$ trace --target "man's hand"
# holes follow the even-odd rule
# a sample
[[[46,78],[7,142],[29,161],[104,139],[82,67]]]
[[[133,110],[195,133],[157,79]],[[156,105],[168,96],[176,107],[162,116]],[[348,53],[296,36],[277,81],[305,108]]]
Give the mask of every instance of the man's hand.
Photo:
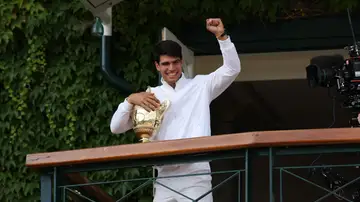
[[[357,118],[360,125],[360,113],[359,113]]]
[[[222,19],[216,18],[210,18],[206,20],[206,24],[207,30],[214,34],[216,37],[216,38],[220,39],[219,38],[225,31],[224,25],[223,24],[221,20]]]
[[[142,107],[148,111],[153,111],[160,107],[160,101],[155,97],[154,93],[144,92],[140,92],[142,93],[135,93],[130,95],[127,100],[130,104],[137,105]]]

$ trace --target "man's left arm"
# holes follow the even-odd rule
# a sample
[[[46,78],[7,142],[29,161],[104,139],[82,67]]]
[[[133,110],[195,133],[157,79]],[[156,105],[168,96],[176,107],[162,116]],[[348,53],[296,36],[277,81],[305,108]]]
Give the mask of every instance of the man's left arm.
[[[223,65],[213,72],[207,75],[206,84],[209,90],[210,98],[212,100],[219,96],[223,92],[231,85],[239,74],[241,70],[241,65],[239,57],[236,49],[229,36],[223,34],[224,32],[224,28],[222,23],[220,19],[207,19],[207,29],[214,34],[218,41],[222,55],[223,59]]]

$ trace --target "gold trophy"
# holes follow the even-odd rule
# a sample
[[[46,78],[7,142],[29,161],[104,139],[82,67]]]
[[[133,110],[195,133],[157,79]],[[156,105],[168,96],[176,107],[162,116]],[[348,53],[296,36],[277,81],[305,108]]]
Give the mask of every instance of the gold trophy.
[[[142,143],[149,142],[151,137],[155,136],[160,127],[165,111],[169,108],[170,104],[170,100],[164,100],[161,104],[159,108],[157,110],[149,112],[142,107],[137,105],[134,106],[132,113],[133,130]],[[151,92],[151,90],[149,86],[146,91],[147,92]]]

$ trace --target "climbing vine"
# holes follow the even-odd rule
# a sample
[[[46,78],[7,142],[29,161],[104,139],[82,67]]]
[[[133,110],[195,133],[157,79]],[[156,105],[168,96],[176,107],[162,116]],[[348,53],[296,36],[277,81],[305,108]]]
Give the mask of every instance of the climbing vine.
[[[30,153],[55,151],[132,143],[136,141],[135,136],[130,134],[114,135],[110,133],[109,124],[113,112],[125,96],[108,85],[101,75],[99,66],[100,39],[91,35],[89,29],[93,22],[93,17],[83,6],[80,0],[17,0],[10,1],[0,0],[0,146],[0,201],[8,202],[19,201],[39,201],[40,188],[38,173],[25,168],[25,156]],[[158,40],[160,27],[166,26],[176,30],[178,22],[201,22],[206,18],[212,16],[222,17],[227,22],[241,21],[252,15],[263,19],[290,18],[311,15],[312,11],[307,8],[316,3],[316,8],[331,12],[344,9],[348,6],[357,6],[357,0],[305,1],[295,4],[280,0],[245,0],[226,0],[222,1],[208,0],[139,0],[137,1],[124,1],[114,7],[114,46],[116,55],[113,62],[116,72],[130,82],[137,85],[140,89],[156,82],[156,76],[151,60],[152,45]],[[134,168],[98,173],[89,175],[89,180],[115,180],[131,178],[135,176],[148,175],[147,170]],[[104,187],[111,195],[120,195],[134,188],[132,184],[123,184]],[[145,199],[149,195],[149,191],[139,192],[135,197]]]

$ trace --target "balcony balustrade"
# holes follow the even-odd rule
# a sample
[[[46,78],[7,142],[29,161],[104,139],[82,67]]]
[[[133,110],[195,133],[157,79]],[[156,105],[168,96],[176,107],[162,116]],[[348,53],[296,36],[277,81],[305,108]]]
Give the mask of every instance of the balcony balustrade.
[[[91,181],[81,173],[139,167],[151,170],[151,166],[207,161],[212,162],[223,159],[239,163],[234,169],[217,171],[213,170],[212,173],[201,173],[210,175],[225,174],[229,175],[217,183],[213,183],[213,192],[219,189],[221,193],[217,200],[221,201],[221,197],[232,194],[231,201],[259,202],[316,201],[331,201],[339,199],[345,201],[360,201],[360,172],[356,170],[360,163],[358,153],[360,149],[360,128],[337,128],[333,129],[318,129],[250,132],[244,133],[217,135],[216,136],[123,145],[44,153],[28,154],[26,160],[26,166],[41,174],[41,202],[84,201],[102,201],[106,202],[131,201],[131,195],[142,189],[150,190],[154,183],[158,183],[155,177],[150,174],[144,178],[130,179],[121,179],[113,181]],[[138,186],[120,195],[106,193],[100,186],[115,183],[134,183]],[[218,188],[232,180],[236,188],[237,193],[222,191]],[[341,167],[355,169],[354,173],[348,170],[340,175],[338,171]],[[189,201],[199,201],[209,193],[205,193],[197,199],[189,199]],[[319,192],[309,193],[314,190],[324,191],[319,196]],[[301,181],[306,182],[309,188],[305,188]],[[301,193],[306,189],[310,191],[305,194]],[[168,176],[172,177],[186,177],[184,176]],[[150,191],[149,195],[150,201],[152,196]],[[295,177],[290,181],[289,176]],[[166,187],[175,192],[171,187]]]

